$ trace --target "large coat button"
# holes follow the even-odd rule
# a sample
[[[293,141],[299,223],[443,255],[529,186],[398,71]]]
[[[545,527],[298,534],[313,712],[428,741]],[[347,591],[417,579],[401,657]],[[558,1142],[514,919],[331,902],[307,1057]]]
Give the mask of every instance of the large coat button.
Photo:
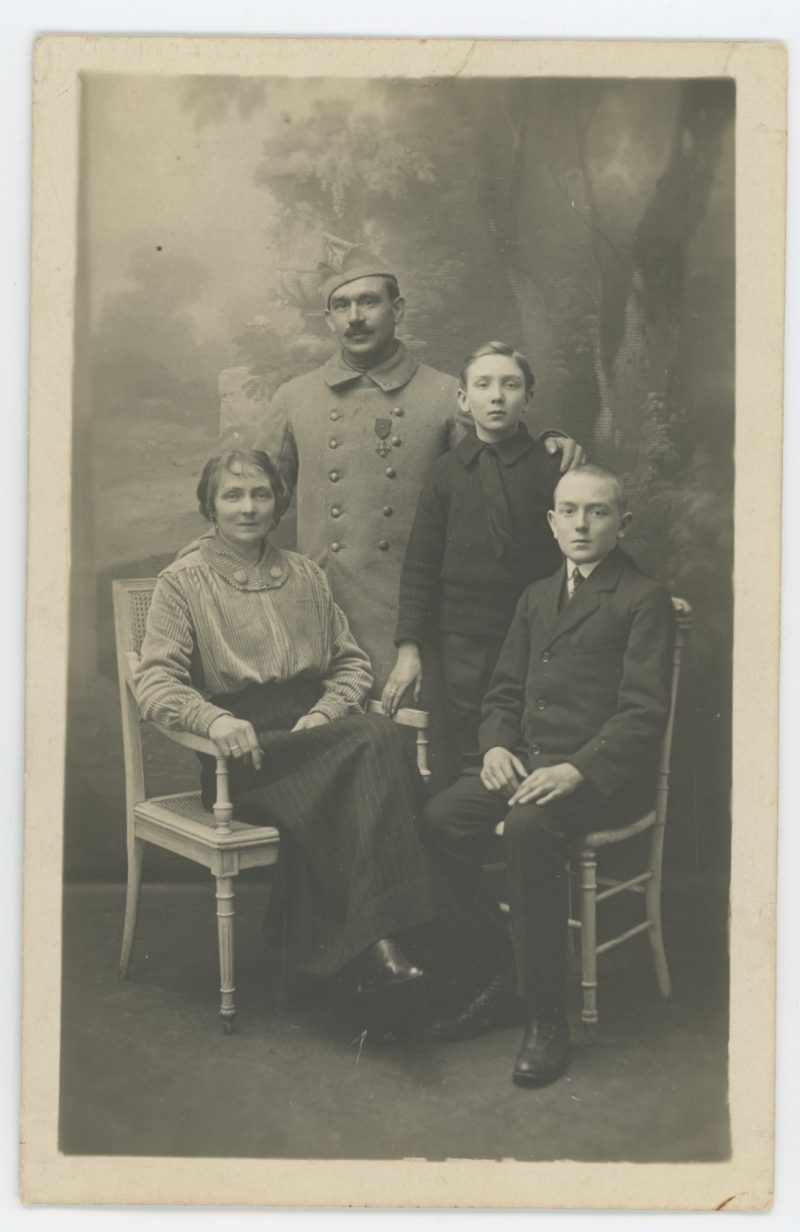
[[[395,478],[396,474],[395,468],[391,467],[387,467],[385,472],[387,477],[391,479]]]
[[[277,566],[272,566],[269,571],[272,578],[276,579],[280,577],[282,572],[281,568]]]
[[[393,446],[398,447],[402,444],[402,439],[398,436],[394,436],[390,439]]]
[[[542,698],[538,698],[535,704],[537,710],[541,711],[545,710],[546,706],[546,701]]]
[[[338,542],[333,542],[331,545],[331,550],[336,553],[340,552],[342,545]]]
[[[404,413],[404,409],[400,406],[393,407],[393,414],[398,417],[402,417]]]
[[[385,517],[391,517],[393,513],[393,507],[389,506],[385,506],[382,512]]]
[[[332,518],[338,518],[342,515],[342,511],[340,507],[332,507],[330,511]]]
[[[378,545],[379,549],[382,551],[387,551],[390,545],[387,540],[381,540]]]
[[[236,583],[244,586],[248,580],[248,574],[243,570],[238,570],[233,573],[233,578]]]
[[[329,478],[331,482],[337,482],[340,478],[340,472],[333,470],[329,472]]]
[[[329,439],[329,448],[334,449],[338,447],[340,443],[338,439],[334,438]]]
[[[332,410],[329,417],[331,421],[338,421],[341,417],[339,412],[336,410]]]

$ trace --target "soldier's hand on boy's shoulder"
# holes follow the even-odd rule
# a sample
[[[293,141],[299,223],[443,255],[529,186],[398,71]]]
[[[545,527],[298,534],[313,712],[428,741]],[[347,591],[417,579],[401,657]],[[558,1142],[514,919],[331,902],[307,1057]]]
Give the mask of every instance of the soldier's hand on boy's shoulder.
[[[501,746],[495,746],[485,753],[480,777],[483,784],[488,790],[503,792],[507,794],[515,792],[521,782],[527,775],[527,768],[511,751]]]
[[[413,700],[416,704],[420,699],[423,681],[423,675],[420,652],[415,642],[402,642],[399,648],[396,662],[383,691],[381,700],[384,711],[390,717],[394,717],[404,694],[413,685]]]
[[[573,438],[561,433],[553,432],[544,437],[544,445],[548,454],[553,455],[558,452],[562,453],[561,464],[561,474],[586,463],[588,459],[584,450]]]
[[[543,767],[534,771],[519,785],[509,801],[509,805],[524,804],[532,801],[540,805],[548,804],[571,794],[585,781],[584,776],[577,768],[570,763],[565,762],[549,767]]]

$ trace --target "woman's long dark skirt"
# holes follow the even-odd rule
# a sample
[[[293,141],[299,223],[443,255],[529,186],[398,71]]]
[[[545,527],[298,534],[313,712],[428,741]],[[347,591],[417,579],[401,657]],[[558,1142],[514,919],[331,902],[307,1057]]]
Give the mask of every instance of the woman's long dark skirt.
[[[423,924],[437,914],[435,877],[427,851],[417,835],[416,818],[422,800],[422,782],[417,771],[413,751],[396,725],[384,716],[355,714],[294,734],[290,729],[320,695],[319,683],[301,679],[281,684],[249,687],[240,693],[213,698],[214,702],[254,725],[264,755],[260,772],[231,760],[231,793],[238,817],[252,823],[273,825],[280,831],[286,937],[290,961],[312,975],[331,976],[375,941]],[[203,757],[203,802],[209,809],[214,799],[214,761]]]

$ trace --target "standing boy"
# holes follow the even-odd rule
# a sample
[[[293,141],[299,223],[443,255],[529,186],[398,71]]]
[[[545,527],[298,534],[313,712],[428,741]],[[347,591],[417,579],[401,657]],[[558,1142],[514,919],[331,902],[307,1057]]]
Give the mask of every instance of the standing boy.
[[[530,585],[521,598],[484,703],[480,736],[483,770],[467,774],[427,804],[422,820],[432,841],[446,857],[464,910],[478,925],[494,975],[459,1015],[433,1024],[430,1032],[439,1039],[466,1038],[494,1028],[524,1021],[525,1030],[512,1078],[520,1085],[539,1086],[558,1078],[567,1064],[568,1036],[565,1002],[568,901],[567,863],[570,850],[591,830],[627,824],[652,806],[659,749],[668,714],[673,634],[672,606],[668,592],[642,574],[618,546],[631,520],[620,481],[602,466],[586,465],[562,477],[548,521],[567,562],[553,577]],[[482,870],[490,838],[500,820],[509,881],[511,940]]]
[[[548,453],[543,443],[530,436],[520,417],[530,406],[535,379],[527,359],[504,342],[491,342],[477,348],[463,363],[457,401],[469,427],[460,440],[431,466],[422,489],[402,568],[396,638],[398,659],[383,693],[384,708],[393,715],[405,691],[412,687],[415,702],[420,697],[423,649],[438,643],[448,732],[455,775],[478,758],[478,733],[483,699],[521,592],[533,581],[550,575],[562,559],[546,521],[561,470],[561,459]]]

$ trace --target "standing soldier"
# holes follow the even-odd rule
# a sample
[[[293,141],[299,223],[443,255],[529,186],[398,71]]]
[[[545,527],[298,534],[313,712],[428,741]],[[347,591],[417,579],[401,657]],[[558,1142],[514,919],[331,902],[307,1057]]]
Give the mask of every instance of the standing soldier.
[[[379,697],[394,663],[399,584],[405,550],[423,480],[431,464],[463,430],[457,420],[457,379],[418,362],[394,335],[406,306],[390,266],[363,246],[354,246],[320,269],[325,318],[341,347],[324,365],[279,387],[266,411],[259,445],[275,460],[290,491],[297,491],[297,547],[326,571],[335,600],[347,615],[356,641],[370,656]],[[563,451],[563,471],[580,462],[583,453],[573,440],[556,433],[547,442],[548,452]]]

